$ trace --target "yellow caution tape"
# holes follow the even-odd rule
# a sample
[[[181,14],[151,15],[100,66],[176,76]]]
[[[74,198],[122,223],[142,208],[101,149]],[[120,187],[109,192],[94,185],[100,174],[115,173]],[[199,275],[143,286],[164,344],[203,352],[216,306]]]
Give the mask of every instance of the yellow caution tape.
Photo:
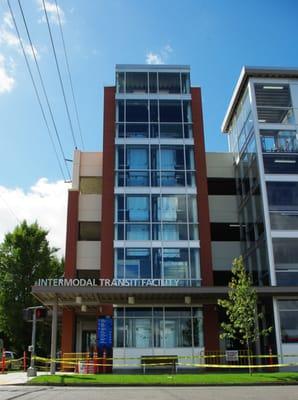
[[[161,363],[141,363],[131,364],[123,363],[119,364],[113,363],[100,363],[88,362],[84,361],[84,367],[88,368],[97,367],[107,367],[111,366],[116,367],[131,367],[135,366],[140,367],[140,365],[144,367],[159,366],[169,366],[173,365],[180,366],[189,366],[201,368],[239,368],[244,369],[255,368],[253,369],[266,368],[289,367],[293,366],[297,367],[298,363],[288,363],[266,364],[262,364],[258,365],[252,364],[253,365],[244,364],[246,365],[224,364],[217,364],[195,363],[174,363],[169,362]],[[79,362],[74,362],[66,361],[63,359],[52,359],[35,356],[34,359],[41,362],[48,363],[54,362],[69,365],[77,366]]]

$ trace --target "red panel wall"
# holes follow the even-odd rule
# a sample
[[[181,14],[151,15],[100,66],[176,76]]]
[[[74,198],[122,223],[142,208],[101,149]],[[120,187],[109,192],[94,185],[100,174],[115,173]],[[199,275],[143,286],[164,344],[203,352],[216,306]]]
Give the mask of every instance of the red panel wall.
[[[75,190],[70,190],[68,193],[68,200],[67,223],[66,243],[65,262],[65,273],[64,271],[65,278],[72,278],[76,277],[76,255],[77,251],[78,229],[78,211],[79,191]]]
[[[204,138],[203,121],[201,95],[200,88],[191,88],[192,102],[193,125],[194,141],[194,150],[196,169],[196,180],[198,191],[198,199],[197,197],[198,205],[199,224],[200,244],[200,254],[201,268],[202,286],[213,286],[212,254],[211,251],[211,238],[209,212],[208,197],[207,174]]]
[[[115,112],[115,87],[105,87],[104,92],[104,105],[103,148],[103,182],[102,205],[102,233],[101,250],[101,266],[100,277],[109,279],[113,278],[114,272],[114,252],[113,248],[114,232],[114,202],[115,162],[115,121],[116,117]],[[103,309],[105,315],[113,315],[113,306],[105,306]]]
[[[202,286],[213,286],[213,273],[212,262],[211,239],[209,211],[208,196],[207,171],[204,138],[203,119],[201,93],[200,88],[191,88],[192,102],[193,125],[194,139],[194,150],[196,169],[196,182],[198,190],[198,195],[197,199],[198,203],[199,228],[200,242],[200,258],[201,268]],[[219,338],[218,315],[215,305],[203,305],[203,312],[204,344],[206,351],[219,351]]]

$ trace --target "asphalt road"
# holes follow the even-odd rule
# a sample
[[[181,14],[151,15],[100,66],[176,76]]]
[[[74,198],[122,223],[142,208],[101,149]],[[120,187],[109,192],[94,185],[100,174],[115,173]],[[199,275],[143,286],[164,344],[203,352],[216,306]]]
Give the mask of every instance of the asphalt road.
[[[250,386],[234,387],[135,387],[118,387],[114,388],[100,387],[95,387],[91,388],[83,387],[76,388],[70,387],[38,387],[10,386],[2,386],[0,389],[0,400],[32,400],[53,400],[71,400],[75,399],[80,400],[123,400],[123,399],[136,400],[218,400],[298,400],[298,386],[263,386],[254,387]]]

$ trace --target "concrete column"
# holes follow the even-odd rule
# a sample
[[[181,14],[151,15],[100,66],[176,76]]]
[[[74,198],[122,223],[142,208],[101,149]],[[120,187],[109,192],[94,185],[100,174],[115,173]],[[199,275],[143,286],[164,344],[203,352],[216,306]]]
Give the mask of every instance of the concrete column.
[[[57,347],[57,329],[58,315],[58,311],[57,298],[56,301],[52,309],[52,325],[51,344],[51,363],[50,372],[51,374],[55,374],[56,366],[56,364],[54,360],[56,359]]]

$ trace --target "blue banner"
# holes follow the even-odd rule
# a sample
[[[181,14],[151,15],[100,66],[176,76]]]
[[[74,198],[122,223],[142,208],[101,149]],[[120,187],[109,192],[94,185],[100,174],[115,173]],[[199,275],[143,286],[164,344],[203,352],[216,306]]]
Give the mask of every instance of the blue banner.
[[[112,347],[113,341],[113,322],[112,318],[106,317],[101,317],[103,318],[98,318],[97,325],[97,345],[100,350],[104,348],[109,349]]]

